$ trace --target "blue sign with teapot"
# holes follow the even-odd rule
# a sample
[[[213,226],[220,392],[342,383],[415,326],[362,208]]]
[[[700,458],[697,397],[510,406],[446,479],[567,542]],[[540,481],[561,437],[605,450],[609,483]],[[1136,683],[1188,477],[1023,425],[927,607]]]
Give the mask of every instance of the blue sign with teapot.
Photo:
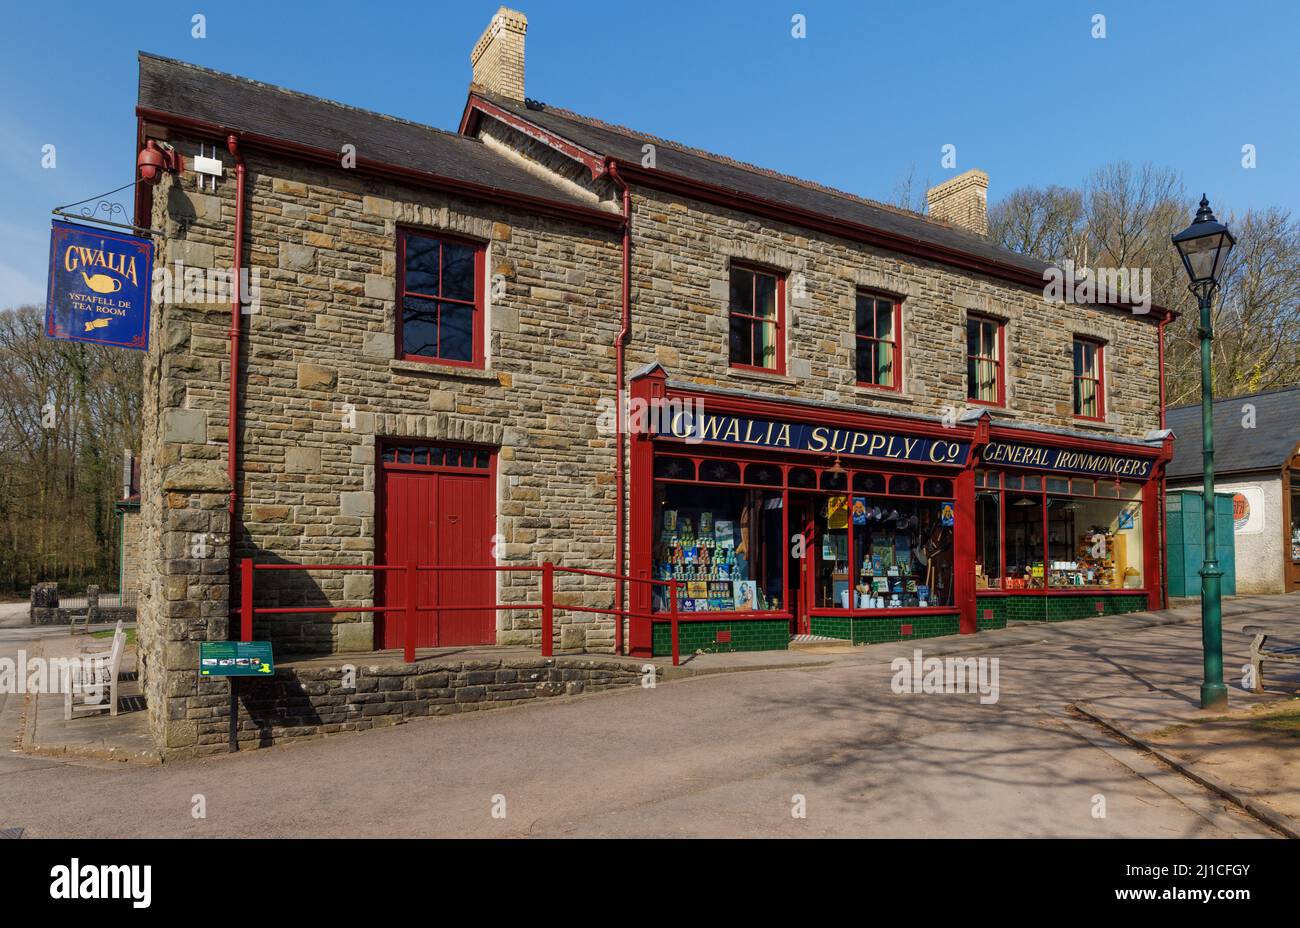
[[[50,262],[47,294],[46,335],[53,338],[147,351],[154,246],[152,241],[137,236],[54,220],[51,235]]]

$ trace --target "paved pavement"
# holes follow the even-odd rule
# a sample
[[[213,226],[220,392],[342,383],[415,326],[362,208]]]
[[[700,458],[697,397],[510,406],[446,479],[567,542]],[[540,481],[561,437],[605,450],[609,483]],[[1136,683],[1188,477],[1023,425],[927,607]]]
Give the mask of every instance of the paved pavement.
[[[29,611],[29,602],[18,602],[14,603],[0,602],[0,628],[24,626],[28,625]]]
[[[1199,627],[1189,622],[1089,638],[1081,621],[1069,637],[979,653],[999,660],[999,701],[982,706],[977,695],[894,694],[889,660],[926,642],[879,646],[826,665],[699,676],[660,685],[443,719],[421,720],[395,728],[158,767],[0,754],[0,827],[24,827],[28,836],[527,836],[531,835],[800,836],[1123,836],[1212,837],[1270,835],[1259,823],[1062,711],[1073,700],[1159,692],[1194,709],[1199,659]],[[1248,642],[1238,618],[1227,623],[1228,667],[1242,661]],[[1248,619],[1300,623],[1300,597]]]

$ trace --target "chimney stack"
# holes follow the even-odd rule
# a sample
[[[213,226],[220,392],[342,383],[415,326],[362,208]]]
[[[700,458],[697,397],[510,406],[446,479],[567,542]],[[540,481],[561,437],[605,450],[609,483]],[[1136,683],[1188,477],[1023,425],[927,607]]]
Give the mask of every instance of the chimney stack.
[[[987,193],[989,182],[988,174],[980,170],[972,169],[927,190],[927,201],[931,217],[957,226],[979,235],[988,235]]]
[[[473,71],[472,83],[487,92],[519,102],[524,102],[524,45],[528,18],[522,13],[502,6],[497,12],[474,46],[471,56]]]

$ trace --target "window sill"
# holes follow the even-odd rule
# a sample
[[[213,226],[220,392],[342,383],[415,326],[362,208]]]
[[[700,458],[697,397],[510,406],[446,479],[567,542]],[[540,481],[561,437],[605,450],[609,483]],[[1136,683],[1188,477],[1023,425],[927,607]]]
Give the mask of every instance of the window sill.
[[[913,394],[897,390],[858,383],[854,383],[854,389],[855,395],[860,398],[867,398],[900,402],[906,404],[912,404],[917,399]]]
[[[1109,432],[1116,432],[1118,428],[1115,424],[1106,421],[1102,421],[1086,419],[1075,418],[1071,420],[1073,425],[1080,428]]]
[[[456,379],[493,382],[499,382],[499,373],[489,368],[477,368],[444,364],[392,359],[390,363],[390,369],[393,373],[426,375]]]
[[[778,383],[793,385],[799,383],[797,379],[787,374],[781,374],[774,371],[770,372],[729,367],[727,372],[729,377],[757,382]]]

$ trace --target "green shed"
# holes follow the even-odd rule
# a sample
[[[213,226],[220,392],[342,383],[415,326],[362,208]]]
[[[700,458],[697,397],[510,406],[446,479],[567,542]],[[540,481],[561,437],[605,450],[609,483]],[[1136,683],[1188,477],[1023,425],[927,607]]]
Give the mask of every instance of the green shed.
[[[1200,570],[1204,560],[1203,497],[1198,490],[1171,490],[1167,492],[1166,506],[1168,553],[1168,596],[1173,597],[1199,597],[1201,588]],[[1233,494],[1216,493],[1216,540],[1218,558],[1222,572],[1221,595],[1231,596],[1236,594],[1233,507]]]

